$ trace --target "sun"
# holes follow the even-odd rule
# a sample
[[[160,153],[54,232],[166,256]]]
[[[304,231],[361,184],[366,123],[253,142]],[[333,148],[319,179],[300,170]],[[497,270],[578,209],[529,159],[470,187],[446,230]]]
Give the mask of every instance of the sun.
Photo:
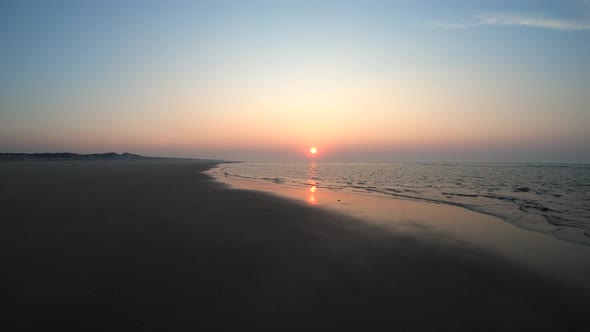
[[[317,152],[317,151],[316,147],[311,147],[310,152],[312,154],[316,154]]]

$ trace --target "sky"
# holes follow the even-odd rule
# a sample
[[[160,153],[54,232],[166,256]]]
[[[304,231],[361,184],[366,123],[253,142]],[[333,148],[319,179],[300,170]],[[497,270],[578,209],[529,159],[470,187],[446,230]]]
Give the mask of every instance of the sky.
[[[129,152],[157,156],[173,156],[238,160],[306,160],[311,146],[318,147],[317,159],[346,161],[421,161],[590,162],[590,0],[529,1],[321,1],[224,1],[163,0],[159,1],[91,0],[59,1],[1,0],[0,11],[0,152]]]

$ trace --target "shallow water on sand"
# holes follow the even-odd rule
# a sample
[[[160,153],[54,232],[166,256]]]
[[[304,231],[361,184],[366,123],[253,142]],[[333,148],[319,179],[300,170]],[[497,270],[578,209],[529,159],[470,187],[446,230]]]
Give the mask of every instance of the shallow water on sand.
[[[498,217],[521,228],[549,234],[559,239],[580,244],[590,245],[590,165],[522,164],[460,163],[455,164],[443,163],[326,163],[313,161],[306,163],[233,163],[223,164],[211,171],[213,175],[237,178],[243,178],[290,187],[337,192],[358,193],[380,196],[384,195],[454,205]]]

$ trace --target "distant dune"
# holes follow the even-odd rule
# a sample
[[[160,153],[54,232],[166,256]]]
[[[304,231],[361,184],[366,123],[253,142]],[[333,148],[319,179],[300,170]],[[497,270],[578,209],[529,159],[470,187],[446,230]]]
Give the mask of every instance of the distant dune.
[[[199,160],[195,158],[174,158],[152,157],[148,157],[125,152],[120,154],[114,152],[91,154],[81,154],[66,152],[60,153],[0,153],[0,161],[15,161],[38,160],[61,160],[59,161],[68,160],[150,160],[173,159],[186,159]]]

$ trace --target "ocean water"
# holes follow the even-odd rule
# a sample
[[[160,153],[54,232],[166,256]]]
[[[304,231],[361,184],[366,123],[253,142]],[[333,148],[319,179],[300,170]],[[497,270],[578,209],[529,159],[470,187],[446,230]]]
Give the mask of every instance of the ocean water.
[[[455,163],[325,163],[316,161],[305,163],[233,163],[223,164],[212,172],[225,176],[270,182],[283,186],[307,188],[313,186],[336,192],[341,191],[358,194],[388,196],[405,199],[413,199],[442,204],[451,204],[494,216],[523,229],[545,233],[562,240],[590,246],[590,165],[521,164]]]

